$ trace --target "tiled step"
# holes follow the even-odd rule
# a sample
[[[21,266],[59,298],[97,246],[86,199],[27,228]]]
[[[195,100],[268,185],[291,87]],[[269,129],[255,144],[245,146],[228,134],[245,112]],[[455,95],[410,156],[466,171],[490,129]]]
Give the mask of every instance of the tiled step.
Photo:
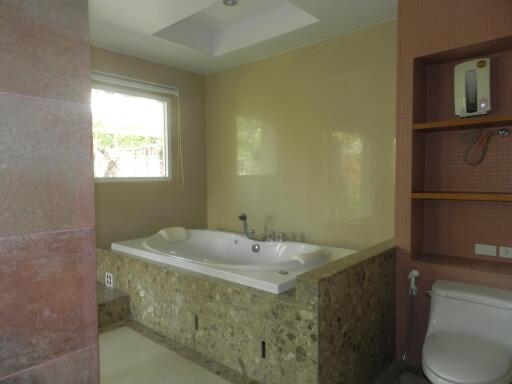
[[[98,312],[98,326],[100,329],[114,324],[121,324],[127,322],[129,319],[129,295],[117,289],[107,287],[103,284],[97,283],[97,290]]]

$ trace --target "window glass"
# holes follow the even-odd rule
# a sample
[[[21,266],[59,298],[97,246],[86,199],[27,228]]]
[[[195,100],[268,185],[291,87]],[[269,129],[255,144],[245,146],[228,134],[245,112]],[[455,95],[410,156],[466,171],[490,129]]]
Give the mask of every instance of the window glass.
[[[129,91],[124,92],[101,87],[92,88],[91,103],[93,126],[94,174],[96,178],[112,179],[127,178],[168,178],[167,116],[168,106],[168,100],[144,94],[139,94]]]

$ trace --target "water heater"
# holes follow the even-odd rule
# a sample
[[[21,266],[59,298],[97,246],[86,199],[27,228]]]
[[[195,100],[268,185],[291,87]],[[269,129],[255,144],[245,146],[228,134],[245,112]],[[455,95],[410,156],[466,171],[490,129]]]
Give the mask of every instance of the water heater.
[[[485,114],[491,110],[490,87],[490,58],[481,58],[461,63],[455,66],[454,73],[454,83],[455,111],[456,115],[462,117]]]

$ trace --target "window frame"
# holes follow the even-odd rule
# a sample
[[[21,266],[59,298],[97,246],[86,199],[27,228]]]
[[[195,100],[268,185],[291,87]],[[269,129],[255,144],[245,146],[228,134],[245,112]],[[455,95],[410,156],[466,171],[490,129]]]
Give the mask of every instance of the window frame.
[[[94,176],[95,183],[112,183],[135,182],[168,182],[173,181],[172,173],[172,146],[171,140],[172,136],[171,125],[172,117],[171,112],[173,100],[171,96],[177,96],[177,92],[174,88],[169,88],[152,83],[148,83],[140,81],[112,75],[106,75],[102,74],[97,76],[92,75],[91,90],[95,89],[138,97],[148,98],[160,101],[165,104],[164,113],[164,138],[165,176],[156,176],[140,177],[136,176],[130,177],[98,177]],[[91,112],[91,122],[92,120],[92,110]]]

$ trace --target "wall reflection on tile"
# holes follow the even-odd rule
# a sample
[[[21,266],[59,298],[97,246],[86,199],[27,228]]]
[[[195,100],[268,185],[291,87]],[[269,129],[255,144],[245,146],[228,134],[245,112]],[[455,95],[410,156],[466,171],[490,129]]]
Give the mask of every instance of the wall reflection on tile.
[[[389,22],[369,29],[316,44],[231,70],[207,76],[207,108],[208,224],[210,228],[239,231],[241,227],[236,216],[237,211],[247,211],[250,226],[259,233],[269,231],[285,231],[292,239],[359,248],[393,237],[395,90],[395,23]]]
[[[260,120],[239,117],[236,119],[237,133],[237,173],[239,176],[254,175],[272,175],[276,174],[276,156],[275,135],[274,128]]]
[[[336,221],[341,220],[345,221],[358,219],[367,213],[367,200],[363,197],[362,179],[366,172],[363,166],[368,164],[363,164],[363,140],[360,134],[340,131],[335,131],[324,135],[325,147],[324,154],[325,158],[323,170],[324,170],[324,178],[323,183],[325,183],[323,205],[323,212],[324,220],[329,221]]]

